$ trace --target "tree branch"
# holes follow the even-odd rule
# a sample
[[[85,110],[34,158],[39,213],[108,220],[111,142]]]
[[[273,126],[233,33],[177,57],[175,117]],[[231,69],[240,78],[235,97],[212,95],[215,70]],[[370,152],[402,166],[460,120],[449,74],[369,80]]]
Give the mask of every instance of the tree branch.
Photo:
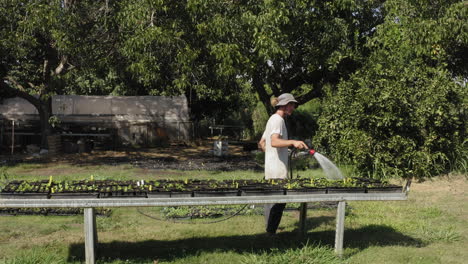
[[[49,60],[47,59],[45,59],[43,65],[43,79],[44,81],[47,80],[47,75],[50,73],[48,73],[50,65],[49,67]]]
[[[304,77],[300,75],[297,75],[292,78],[286,80],[281,83],[281,90],[288,93],[292,92],[294,90],[302,85],[306,83],[302,77]]]
[[[55,69],[53,75],[59,75],[63,71],[68,60],[68,57],[66,55],[62,55],[64,56],[61,56],[61,59],[59,64]]]
[[[270,103],[270,96],[266,91],[264,87],[264,84],[261,78],[258,74],[259,73],[254,73],[253,80],[253,86],[259,96],[261,101],[264,105],[267,112],[269,114],[272,112],[273,108]]]
[[[18,88],[16,89],[12,87],[4,81],[6,80],[12,83],[17,87],[23,87],[23,86],[18,83],[15,79],[9,76],[7,76],[1,81],[0,82],[0,95],[2,95],[2,97],[12,98],[14,97],[18,97],[22,98],[26,100],[32,104],[38,109],[41,107],[41,100],[28,93],[24,90],[24,88],[22,90]]]
[[[14,85],[16,86],[18,91],[21,91],[26,93],[26,91],[24,87],[16,81],[13,77],[9,76],[7,76],[3,79],[10,82]],[[7,87],[12,89],[14,88],[9,87],[6,83],[2,82],[3,84],[7,85]],[[3,86],[2,87],[3,89]]]
[[[154,25],[154,18],[155,12],[154,10],[151,14],[150,21],[150,27],[153,27]]]
[[[307,102],[315,98],[323,97],[322,96],[322,86],[319,87],[319,86],[315,84],[311,84],[313,85],[313,89],[305,94],[302,95],[296,98],[299,103],[302,104]]]

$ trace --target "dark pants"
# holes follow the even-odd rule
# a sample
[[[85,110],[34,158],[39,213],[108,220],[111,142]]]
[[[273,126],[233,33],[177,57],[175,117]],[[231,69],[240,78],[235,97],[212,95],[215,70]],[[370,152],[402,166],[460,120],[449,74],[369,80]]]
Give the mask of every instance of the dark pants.
[[[266,230],[269,233],[276,233],[283,214],[283,210],[284,210],[286,204],[284,203],[280,203],[278,204],[265,204],[264,207],[264,211]]]

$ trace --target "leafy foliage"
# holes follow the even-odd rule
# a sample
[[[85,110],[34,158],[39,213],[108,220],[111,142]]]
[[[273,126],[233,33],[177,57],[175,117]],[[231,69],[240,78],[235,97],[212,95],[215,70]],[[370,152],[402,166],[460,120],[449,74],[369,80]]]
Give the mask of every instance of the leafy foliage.
[[[446,4],[435,8],[425,1],[396,1],[386,2],[386,21],[377,28],[376,34],[367,44],[372,50],[366,65],[348,80],[340,83],[337,93],[330,92],[325,104],[324,111],[319,121],[320,129],[319,136],[315,139],[317,144],[335,155],[335,160],[356,165],[361,172],[370,176],[389,177],[395,176],[408,177],[427,177],[450,171],[452,162],[459,157],[465,155],[467,150],[462,147],[466,138],[467,102],[466,76],[457,74],[465,70],[452,71],[448,64],[452,47],[466,46],[468,42],[467,30],[463,31],[463,20],[453,21],[454,16],[467,17],[463,3]],[[430,10],[422,13],[418,10]]]
[[[321,105],[320,101],[316,98],[304,104],[299,106],[287,120],[288,130],[291,137],[298,138],[309,141],[314,137],[318,128],[318,124],[317,122],[320,115],[321,109]]]
[[[366,49],[363,45],[367,36],[372,34],[372,30],[381,20],[380,14],[373,11],[381,5],[380,1],[355,2],[351,1],[262,1],[228,2],[191,0],[187,4],[187,8],[194,24],[199,42],[204,43],[203,51],[216,65],[213,77],[219,79],[251,83],[252,92],[256,93],[268,112],[271,110],[270,97],[285,92],[294,92],[301,102],[306,102],[315,97],[321,96],[321,90],[324,85],[336,85],[340,78],[347,78],[359,65],[358,61]]]
[[[162,212],[165,218],[189,218],[193,219],[198,218],[212,218],[225,216],[236,215],[263,215],[263,207],[248,206],[242,205],[221,205],[217,206],[192,206],[188,207],[184,206],[178,207],[163,207]]]

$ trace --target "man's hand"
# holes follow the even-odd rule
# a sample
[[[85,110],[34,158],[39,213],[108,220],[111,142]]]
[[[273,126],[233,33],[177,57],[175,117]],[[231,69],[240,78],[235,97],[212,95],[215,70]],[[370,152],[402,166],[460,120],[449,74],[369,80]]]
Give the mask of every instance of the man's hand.
[[[303,141],[294,141],[293,144],[294,147],[298,149],[308,149],[307,143],[306,145]]]
[[[258,142],[258,146],[264,153],[266,149],[266,142],[265,138],[262,137],[260,141]]]

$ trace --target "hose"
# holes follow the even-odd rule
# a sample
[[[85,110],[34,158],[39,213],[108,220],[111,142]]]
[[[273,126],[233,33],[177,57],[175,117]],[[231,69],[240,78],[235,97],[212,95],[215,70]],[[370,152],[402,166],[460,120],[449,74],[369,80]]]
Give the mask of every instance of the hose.
[[[289,154],[288,159],[288,163],[289,173],[290,171],[289,176],[290,177],[288,178],[293,179],[293,172],[292,165],[291,160],[292,162],[292,156],[295,154],[296,150],[294,147]]]

